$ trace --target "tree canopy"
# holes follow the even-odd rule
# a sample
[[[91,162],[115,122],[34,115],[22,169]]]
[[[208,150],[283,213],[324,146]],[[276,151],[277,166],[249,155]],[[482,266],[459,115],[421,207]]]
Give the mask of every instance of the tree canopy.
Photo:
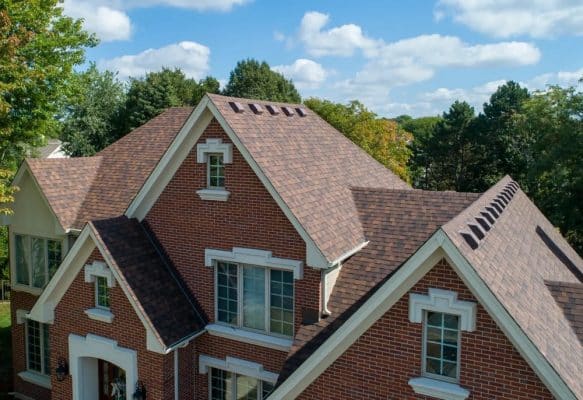
[[[281,74],[272,70],[266,62],[262,62],[252,59],[248,59],[238,62],[235,68],[231,71],[229,81],[224,89],[223,94],[230,96],[281,102],[299,103],[301,98],[292,81],[287,79]]]
[[[408,143],[413,137],[402,128],[395,121],[381,118],[369,110],[361,103],[357,101],[353,101],[345,105],[325,100],[312,98],[305,101],[305,105],[311,109],[378,161],[390,169],[404,180],[409,181],[407,164],[410,154]]]

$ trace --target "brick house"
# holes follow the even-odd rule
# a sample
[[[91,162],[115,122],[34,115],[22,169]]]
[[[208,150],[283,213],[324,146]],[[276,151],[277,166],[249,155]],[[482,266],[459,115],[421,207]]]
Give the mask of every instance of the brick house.
[[[17,173],[14,214],[4,222],[9,225],[12,281],[14,397],[19,399],[88,400],[131,399],[144,389],[147,399],[583,399],[583,261],[508,176],[482,194],[413,190],[304,106],[206,95],[196,109],[171,108],[91,158],[27,159]]]

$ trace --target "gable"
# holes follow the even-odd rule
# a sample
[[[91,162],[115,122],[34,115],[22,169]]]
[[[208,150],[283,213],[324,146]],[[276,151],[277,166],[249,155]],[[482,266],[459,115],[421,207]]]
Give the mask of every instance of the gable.
[[[430,290],[438,289],[456,292],[458,300],[477,304],[475,330],[461,332],[460,355],[460,386],[469,391],[472,399],[481,400],[511,398],[515,400],[542,399],[553,399],[551,394],[481,305],[472,293],[443,258],[365,332],[300,395],[299,399],[317,398],[323,400],[330,400],[349,397],[355,399],[413,398],[416,394],[408,383],[410,379],[421,377],[423,323],[411,322],[409,301],[412,294],[426,296]]]

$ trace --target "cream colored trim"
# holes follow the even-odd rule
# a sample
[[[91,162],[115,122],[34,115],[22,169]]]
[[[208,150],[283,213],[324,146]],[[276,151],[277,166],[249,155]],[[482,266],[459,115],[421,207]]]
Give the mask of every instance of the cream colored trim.
[[[257,379],[275,384],[279,375],[268,371],[265,371],[263,365],[253,362],[233,357],[228,356],[224,359],[221,359],[205,355],[199,355],[199,374],[207,374],[210,367],[211,368],[215,368],[245,376],[252,377]]]
[[[403,296],[444,256],[452,267],[484,307],[520,353],[556,398],[564,400],[577,400],[574,395],[565,383],[505,309],[447,236],[441,228],[423,245],[394,273],[393,277],[386,282],[334,333],[297,369],[271,394],[270,398],[279,399],[294,399],[300,394]]]
[[[28,310],[18,309],[16,311],[16,321],[18,325],[26,323],[27,315],[29,312]]]
[[[28,370],[18,373],[18,377],[25,381],[47,389],[51,389],[51,380],[49,375],[45,375]]]
[[[465,400],[470,395],[470,391],[456,384],[428,378],[425,377],[411,378],[408,383],[413,389],[415,393],[442,400]]]
[[[288,219],[305,242],[306,246],[306,260],[308,265],[317,268],[328,268],[333,265],[326,258],[272,185],[256,162],[209,98],[205,96],[193,112],[150,176],[147,180],[126,211],[126,216],[143,220],[188,154],[200,137],[206,127],[213,117],[217,120],[247,162]]]
[[[224,338],[241,342],[259,346],[287,352],[291,349],[293,343],[292,339],[283,338],[246,330],[236,327],[217,324],[210,324],[206,326],[206,330],[210,335]]]
[[[99,308],[91,308],[84,311],[87,316],[91,319],[107,323],[112,323],[114,316],[111,312],[111,311],[105,309]]]
[[[409,321],[415,323],[422,323],[424,311],[431,311],[443,313],[454,314],[460,316],[460,329],[466,331],[474,331],[476,324],[477,303],[472,302],[457,300],[457,292],[433,288],[429,288],[428,295],[413,293],[409,294]]]
[[[232,144],[228,143],[222,143],[222,139],[207,138],[205,143],[199,143],[197,146],[197,163],[206,163],[208,159],[208,154],[213,153],[222,154],[223,158],[223,163],[228,164],[232,163]]]
[[[84,270],[85,283],[94,283],[96,277],[101,277],[106,278],[107,282],[107,286],[111,288],[115,286],[115,281],[112,270],[108,267],[106,263],[99,261],[95,261],[91,264],[85,265]]]
[[[201,189],[196,192],[202,200],[209,201],[227,201],[230,194],[230,192],[226,190],[222,189]]]

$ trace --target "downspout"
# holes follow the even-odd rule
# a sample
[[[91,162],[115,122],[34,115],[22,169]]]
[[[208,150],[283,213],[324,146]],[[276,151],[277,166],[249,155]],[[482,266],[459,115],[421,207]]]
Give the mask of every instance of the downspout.
[[[179,353],[179,348],[174,349],[174,387],[175,391],[174,398],[175,400],[179,400],[179,356],[178,351]]]

